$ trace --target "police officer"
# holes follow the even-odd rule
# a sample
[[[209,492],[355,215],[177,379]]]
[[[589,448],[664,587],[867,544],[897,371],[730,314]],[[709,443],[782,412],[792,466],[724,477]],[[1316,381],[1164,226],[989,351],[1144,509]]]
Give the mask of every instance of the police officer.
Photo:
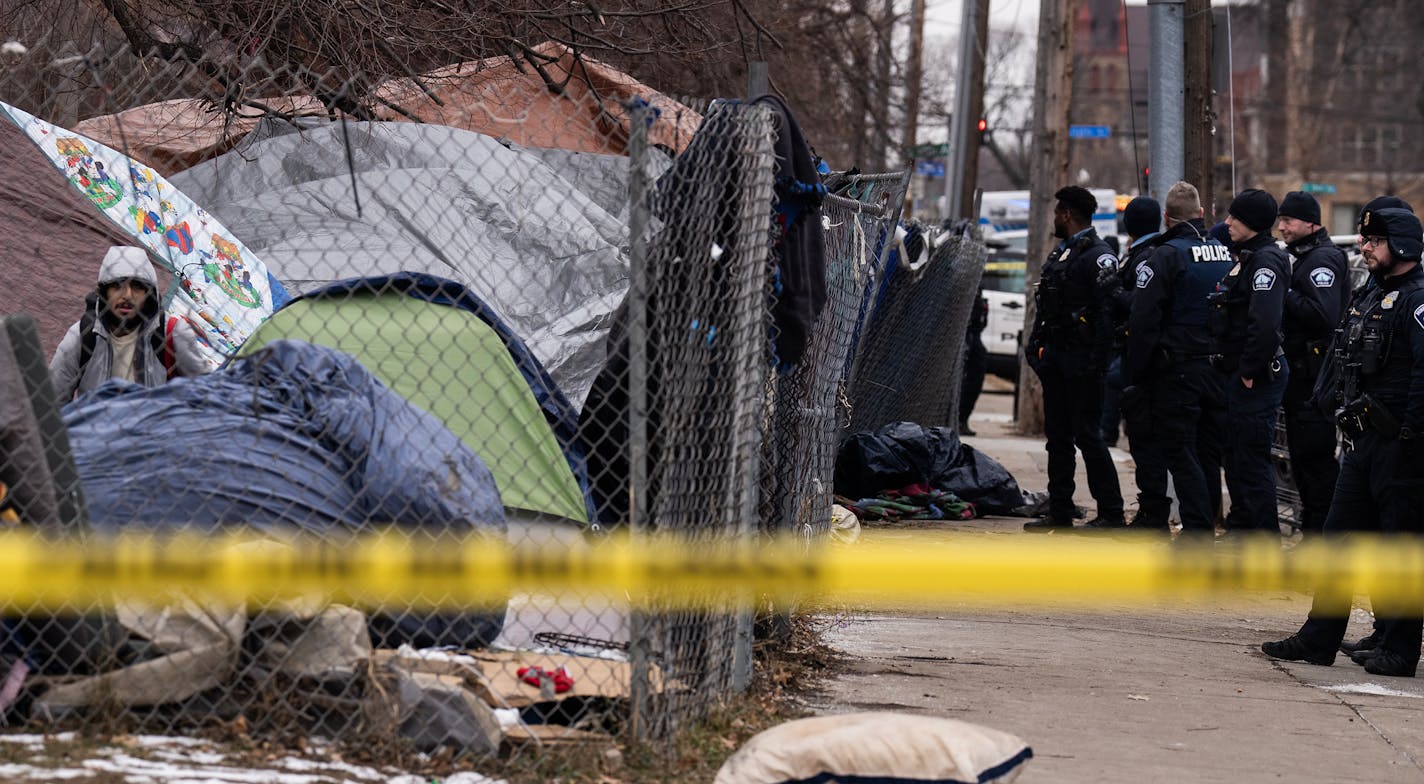
[[[1283,348],[1290,372],[1282,403],[1292,472],[1301,500],[1301,529],[1309,534],[1321,532],[1338,473],[1336,428],[1333,420],[1311,403],[1310,398],[1333,335],[1342,318],[1350,296],[1348,261],[1321,225],[1320,205],[1311,194],[1292,190],[1281,202],[1276,227],[1294,261],[1282,319]]]
[[[1361,247],[1374,284],[1350,306],[1333,360],[1341,373],[1329,397],[1337,403],[1337,421],[1344,435],[1345,450],[1334,495],[1324,526],[1326,535],[1366,529],[1387,534],[1417,534],[1424,530],[1424,516],[1418,511],[1424,502],[1424,272],[1418,264],[1424,249],[1424,227],[1413,213],[1400,207],[1367,210],[1361,218]],[[1391,597],[1374,597],[1377,634],[1374,647],[1350,655],[1373,675],[1414,676],[1419,661],[1424,612],[1417,603],[1391,601]],[[1332,664],[1348,624],[1351,594],[1348,586],[1317,585],[1310,615],[1297,634],[1280,641],[1263,643],[1262,651],[1271,657],[1322,665]]]
[[[1044,518],[1024,524],[1026,531],[1048,532],[1072,528],[1075,509],[1074,502],[1075,446],[1082,452],[1091,493],[1098,506],[1098,516],[1089,525],[1123,525],[1123,505],[1119,481],[1100,427],[1104,371],[1111,342],[1111,322],[1105,294],[1096,282],[1099,271],[1116,268],[1117,258],[1090,224],[1097,207],[1096,200],[1086,188],[1068,185],[1055,193],[1054,230],[1061,241],[1044,264],[1035,295],[1037,316],[1026,347],[1027,360],[1042,382],[1048,470],[1049,514]]]
[[[1190,183],[1178,182],[1166,194],[1165,220],[1167,227],[1154,251],[1136,271],[1124,366],[1129,385],[1125,393],[1132,437],[1140,506],[1133,525],[1167,534],[1170,503],[1167,493],[1167,474],[1170,469],[1179,499],[1184,536],[1212,541],[1215,526],[1205,479],[1196,451],[1199,422],[1222,406],[1217,373],[1211,365],[1212,345],[1206,331],[1208,297],[1234,264],[1227,248],[1207,235],[1199,193]]]
[[[1124,211],[1122,225],[1128,236],[1128,246],[1117,269],[1104,269],[1099,272],[1099,283],[1106,291],[1113,323],[1113,346],[1105,380],[1102,426],[1105,442],[1110,446],[1116,446],[1121,418],[1121,393],[1126,384],[1122,370],[1122,361],[1126,343],[1127,325],[1137,267],[1150,256],[1160,236],[1162,213],[1159,203],[1151,197],[1137,196],[1129,202]]]
[[[1289,372],[1281,351],[1281,322],[1291,265],[1284,251],[1277,247],[1269,231],[1277,218],[1277,204],[1269,192],[1246,188],[1232,200],[1226,221],[1237,261],[1211,298],[1208,310],[1210,332],[1216,342],[1213,363],[1222,376],[1225,404],[1223,460],[1231,506],[1225,522],[1228,529],[1251,529],[1279,533],[1272,441]]]

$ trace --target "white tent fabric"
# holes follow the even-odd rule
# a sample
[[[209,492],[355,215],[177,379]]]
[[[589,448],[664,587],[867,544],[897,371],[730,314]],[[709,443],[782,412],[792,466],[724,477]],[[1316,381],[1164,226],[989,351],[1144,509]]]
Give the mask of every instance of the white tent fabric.
[[[581,408],[592,380],[603,363],[606,324],[628,289],[626,157],[507,146],[494,138],[446,126],[404,123],[328,123],[300,128],[272,122],[247,137],[237,149],[174,176],[172,180],[255,251],[294,295],[338,279],[406,271],[430,273],[460,281],[488,303],[542,362],[573,405]]]

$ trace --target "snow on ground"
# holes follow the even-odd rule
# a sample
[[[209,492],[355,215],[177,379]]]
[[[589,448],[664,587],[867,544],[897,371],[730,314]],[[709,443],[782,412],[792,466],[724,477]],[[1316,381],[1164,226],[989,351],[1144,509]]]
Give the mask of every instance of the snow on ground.
[[[463,771],[438,779],[392,769],[363,766],[334,759],[288,755],[259,764],[236,759],[218,744],[197,738],[153,735],[120,736],[103,743],[79,739],[73,733],[45,734],[0,734],[0,782],[103,782],[122,781],[126,784],[342,784],[349,782],[376,784],[500,784],[504,782],[476,773]]]

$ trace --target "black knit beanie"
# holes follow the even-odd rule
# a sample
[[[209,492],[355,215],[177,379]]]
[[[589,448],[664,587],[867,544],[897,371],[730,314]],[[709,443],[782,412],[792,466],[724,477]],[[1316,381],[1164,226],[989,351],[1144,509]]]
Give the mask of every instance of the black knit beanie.
[[[1229,214],[1257,233],[1269,231],[1277,216],[1277,202],[1267,191],[1249,188],[1240,192],[1233,200],[1228,210]]]

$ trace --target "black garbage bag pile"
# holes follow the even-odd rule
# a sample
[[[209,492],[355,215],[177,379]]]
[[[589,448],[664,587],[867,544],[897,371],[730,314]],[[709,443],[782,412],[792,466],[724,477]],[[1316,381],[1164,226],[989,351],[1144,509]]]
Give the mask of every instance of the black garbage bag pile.
[[[953,428],[939,427],[928,428],[911,422],[894,422],[871,432],[858,433],[847,438],[839,447],[835,469],[835,494],[852,498],[868,498],[889,490],[916,484],[951,493],[972,504],[979,515],[1024,515],[1027,500],[1011,474],[996,461],[962,442]]]

